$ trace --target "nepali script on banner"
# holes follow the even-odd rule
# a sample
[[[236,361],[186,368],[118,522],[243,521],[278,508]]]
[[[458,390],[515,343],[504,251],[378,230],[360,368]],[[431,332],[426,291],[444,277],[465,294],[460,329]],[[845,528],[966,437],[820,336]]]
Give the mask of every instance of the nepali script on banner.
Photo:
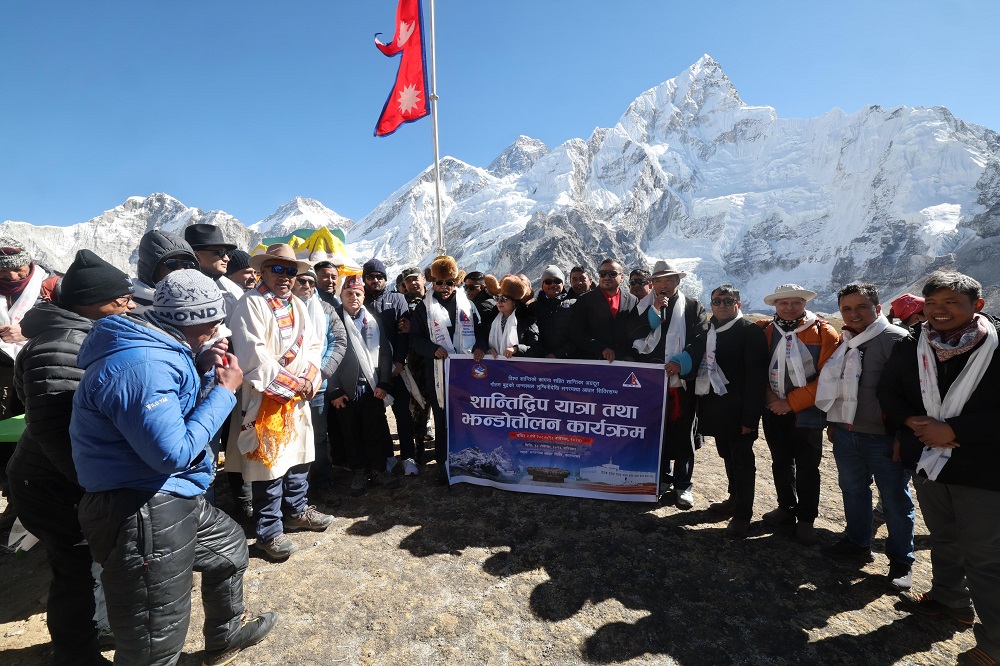
[[[450,481],[492,486],[513,491],[626,501],[656,501],[664,409],[665,387],[663,366],[620,362],[486,358],[478,362],[467,355],[449,356],[448,395],[448,458]]]

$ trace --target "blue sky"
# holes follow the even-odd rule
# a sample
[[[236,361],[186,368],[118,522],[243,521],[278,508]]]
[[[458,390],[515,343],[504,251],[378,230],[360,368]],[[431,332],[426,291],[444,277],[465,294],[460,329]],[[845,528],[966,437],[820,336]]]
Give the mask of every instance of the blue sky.
[[[405,126],[389,138],[373,138],[374,125],[394,79],[398,59],[385,58],[372,44],[373,33],[393,34],[396,0],[207,1],[101,2],[7,0],[0,4],[0,219],[62,225],[84,221],[132,196],[164,191],[191,207],[225,210],[250,225],[296,196],[314,197],[342,215],[358,220],[432,161],[430,118]],[[502,2],[436,0],[440,151],[483,168],[521,133],[554,145],[614,124],[635,96],[685,70],[705,52],[718,60],[747,104],[774,106],[781,117],[815,117],[836,106],[851,113],[868,104],[948,107],[958,117],[1000,131],[1000,87],[996,86],[1000,47],[992,29],[1000,23],[1000,4],[991,0],[854,2],[677,2],[670,0],[506,0]]]

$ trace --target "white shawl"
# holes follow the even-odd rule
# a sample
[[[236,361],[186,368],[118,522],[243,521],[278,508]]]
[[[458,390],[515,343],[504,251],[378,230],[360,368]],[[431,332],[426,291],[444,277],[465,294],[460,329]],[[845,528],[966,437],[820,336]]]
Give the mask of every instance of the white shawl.
[[[935,354],[927,338],[929,327],[925,322],[918,341],[917,351],[918,373],[922,399],[927,415],[940,421],[959,415],[973,392],[978,386],[991,362],[998,345],[998,336],[996,328],[988,318],[981,318],[987,329],[987,337],[972,354],[961,372],[949,389],[943,401],[941,400],[937,374]],[[941,471],[952,455],[951,448],[939,448],[925,447],[917,464],[917,472],[923,470],[929,479],[936,480]]]
[[[373,391],[378,387],[378,380],[376,374],[380,350],[380,327],[377,316],[373,315],[362,307],[363,325],[367,327],[366,334],[362,335],[350,314],[345,311],[346,316],[352,319],[345,324],[350,342],[356,353],[362,374]],[[386,407],[392,406],[393,398],[387,394],[384,400]]]
[[[822,369],[818,378],[815,404],[821,410],[827,413],[827,419],[832,422],[852,424],[856,414],[857,406],[859,380],[862,372],[862,357],[859,347],[884,332],[890,325],[887,318],[881,314],[857,336],[847,329],[842,330],[841,342]]]
[[[314,334],[321,344],[322,353],[326,353],[326,348],[327,334],[329,327],[326,314],[323,309],[321,300],[318,295],[314,292],[313,296],[304,302],[310,327],[312,328]]]
[[[42,283],[49,275],[35,264],[31,277],[13,304],[8,310],[5,298],[0,297],[0,325],[6,326],[19,324],[27,312],[34,306],[40,295]],[[14,343],[0,342],[0,349],[14,359],[27,342],[25,341]]]
[[[695,388],[695,395],[707,395],[711,388],[720,396],[726,395],[728,391],[726,386],[729,382],[724,373],[717,363],[716,355],[717,341],[717,334],[728,330],[744,317],[742,312],[738,309],[736,317],[721,327],[717,329],[714,323],[711,324],[707,336],[706,349],[696,377]]]
[[[817,318],[815,314],[806,309],[802,324],[792,331],[786,332],[780,329],[776,323],[772,324],[774,335],[780,335],[783,339],[775,348],[770,363],[769,380],[770,388],[779,399],[786,399],[785,384],[786,373],[791,380],[794,387],[804,387],[808,382],[808,377],[815,374],[815,363],[806,345],[798,338],[798,334],[815,325]]]
[[[518,342],[517,331],[517,323],[516,312],[514,312],[508,317],[505,327],[502,323],[503,315],[498,312],[491,325],[491,329],[489,335],[489,344],[491,349],[495,351],[498,355],[503,355],[508,347],[517,347]]]
[[[686,344],[686,325],[684,316],[685,304],[685,296],[679,289],[676,293],[676,300],[671,310],[670,321],[664,346],[664,359],[668,362],[674,357],[682,353]],[[633,347],[641,354],[649,354],[655,349],[661,339],[663,326],[662,322],[644,338],[633,342]],[[657,296],[652,290],[640,302],[637,307],[641,315],[651,307]],[[677,375],[672,375],[669,379],[669,387],[686,387],[686,382]]]
[[[447,310],[432,294],[425,299],[428,321],[428,331],[430,339],[447,351],[449,355],[457,353],[471,353],[475,344],[475,333],[474,320],[479,318],[478,311],[460,288],[455,291],[457,322],[454,327],[454,334],[449,338],[448,328],[453,324]],[[445,364],[443,359],[434,359],[434,378],[435,390],[439,405],[445,407]]]

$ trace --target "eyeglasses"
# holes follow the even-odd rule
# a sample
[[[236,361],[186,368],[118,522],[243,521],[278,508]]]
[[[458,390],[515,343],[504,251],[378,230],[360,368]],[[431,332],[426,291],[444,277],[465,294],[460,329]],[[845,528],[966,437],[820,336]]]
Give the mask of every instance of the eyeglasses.
[[[543,284],[549,286],[554,285],[560,285],[564,282],[560,279],[554,278],[544,279]]]
[[[171,271],[189,269],[194,269],[197,264],[193,261],[185,259],[169,258],[162,262],[165,267]]]
[[[296,281],[299,285],[311,287],[315,287],[315,281],[309,278],[297,277]]]
[[[714,298],[710,301],[712,306],[723,306],[730,307],[734,305],[738,302],[736,299],[730,298]]]
[[[220,258],[229,256],[230,250],[222,248],[224,249],[207,249],[197,250],[200,252],[204,252],[208,254],[213,254]]]
[[[385,281],[387,277],[383,274],[375,273],[371,273],[364,276],[365,280],[378,281]]]
[[[2,247],[0,250],[4,256],[15,256],[25,251],[20,248],[10,247]]]
[[[454,280],[447,280],[443,281],[439,280],[440,281],[435,281],[435,285],[438,286],[447,286],[452,287],[456,284]]]
[[[613,270],[602,270],[598,273],[600,277],[605,278],[607,277],[614,278],[618,277],[621,274],[617,271]]]
[[[496,302],[499,303],[504,303],[511,302],[513,299],[505,295],[501,295],[496,298]]]
[[[118,298],[114,300],[115,305],[119,307],[125,307],[133,301],[133,294],[127,294]]]
[[[273,264],[263,267],[266,269],[275,274],[281,275],[285,274],[293,278],[298,272],[297,267],[288,267],[283,265]]]
[[[630,286],[634,286],[645,285],[650,284],[650,281],[645,279],[631,279],[629,282]]]

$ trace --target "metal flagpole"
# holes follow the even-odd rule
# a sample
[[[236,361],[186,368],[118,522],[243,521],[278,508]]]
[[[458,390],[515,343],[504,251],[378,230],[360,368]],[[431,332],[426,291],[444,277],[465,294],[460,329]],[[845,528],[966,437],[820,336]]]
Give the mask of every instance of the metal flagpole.
[[[438,99],[436,91],[436,58],[435,35],[434,0],[429,0],[430,14],[430,43],[431,65],[431,91],[429,99],[432,103],[432,124],[435,180],[435,207],[437,231],[437,252],[439,256],[445,254],[444,231],[442,217],[440,168],[439,164],[438,119],[437,111]]]

